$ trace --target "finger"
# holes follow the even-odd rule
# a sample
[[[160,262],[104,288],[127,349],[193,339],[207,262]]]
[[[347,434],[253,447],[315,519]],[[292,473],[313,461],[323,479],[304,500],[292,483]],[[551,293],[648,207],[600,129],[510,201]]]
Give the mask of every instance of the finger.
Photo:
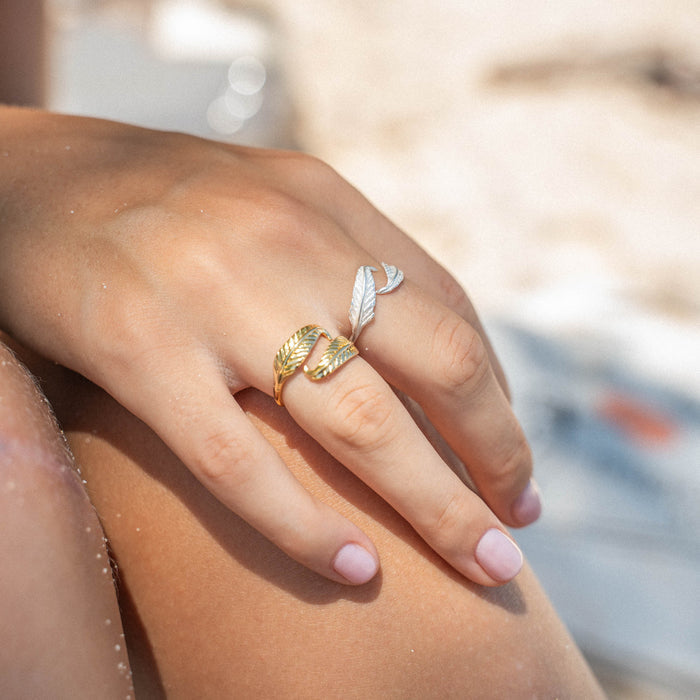
[[[417,402],[400,391],[395,391],[397,396],[421,431],[426,437],[441,458],[460,479],[463,483],[476,492],[476,487],[464,463],[454,452],[427,417],[421,406]]]
[[[479,335],[484,345],[493,371],[506,397],[511,399],[507,378],[483,324],[472,302],[462,287],[450,273],[417,244],[385,218],[377,212],[375,230],[379,227],[383,235],[372,236],[362,244],[370,246],[366,249],[378,260],[384,260],[398,266],[413,283],[421,288],[430,296],[462,317]]]
[[[434,550],[466,577],[481,585],[498,585],[515,577],[522,564],[522,556],[500,522],[479,497],[469,490],[441,459],[387,384],[368,364],[359,359],[355,359],[321,382],[310,382],[300,373],[290,378],[285,387],[285,405],[299,425],[396,509],[416,530]]]
[[[441,303],[461,316],[479,333],[489,357],[493,371],[506,396],[511,399],[506,377],[486,332],[474,307],[464,290],[451,274],[421,247],[378,210],[357,190],[341,177],[327,164],[307,156],[300,156],[304,161],[304,168],[296,167],[299,163],[282,160],[281,164],[283,175],[289,176],[289,167],[296,166],[294,182],[302,198],[312,203],[317,210],[325,213],[349,232],[353,239],[378,261],[383,260],[399,267],[413,283],[419,286]]]
[[[457,314],[437,303],[408,280],[397,293],[382,297],[375,320],[367,327],[358,343],[364,356],[388,382],[413,398],[421,405],[430,420],[466,465],[480,494],[503,522],[515,526],[527,525],[539,516],[539,502],[535,488],[531,483],[532,459],[524,434],[496,377],[480,334]]]
[[[220,369],[213,363],[194,362],[192,357],[189,362],[165,363],[145,381],[139,382],[144,391],[135,402],[129,397],[115,396],[154,430],[211,493],[294,559],[325,577],[346,584],[360,584],[372,579],[378,568],[378,555],[371,541],[362,531],[334,510],[311,496],[292,475],[273,448],[255,428],[241,409],[222,380]],[[199,367],[196,375],[191,367]],[[182,378],[174,384],[172,378]]]

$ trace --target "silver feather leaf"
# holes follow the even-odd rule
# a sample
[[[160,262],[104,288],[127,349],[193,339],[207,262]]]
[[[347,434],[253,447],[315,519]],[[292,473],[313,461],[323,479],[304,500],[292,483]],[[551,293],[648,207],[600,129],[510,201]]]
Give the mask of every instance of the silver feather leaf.
[[[397,288],[400,285],[404,278],[404,273],[395,266],[382,262],[382,266],[387,276],[387,284],[376,292],[378,294],[385,294],[390,292]]]
[[[361,266],[357,272],[353,290],[352,300],[348,315],[351,323],[352,332],[350,338],[350,342],[355,342],[361,331],[374,317],[374,310],[376,303],[376,297],[375,284],[372,272],[378,270],[371,266]]]

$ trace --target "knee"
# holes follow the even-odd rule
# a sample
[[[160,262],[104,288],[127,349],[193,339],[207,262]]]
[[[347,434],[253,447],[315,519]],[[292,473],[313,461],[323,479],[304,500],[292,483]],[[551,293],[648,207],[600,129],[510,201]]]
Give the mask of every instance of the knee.
[[[101,562],[94,558],[104,547],[102,529],[62,435],[43,396],[31,375],[10,351],[0,342],[0,533],[0,563],[4,573],[0,580],[0,616],[23,613],[28,621],[34,609],[74,586],[82,571],[92,567],[107,574],[104,578],[111,584],[111,573],[105,552],[100,554]],[[96,552],[87,558],[89,565],[84,563],[86,552]]]
[[[6,527],[18,527],[20,522],[41,517],[52,518],[58,513],[83,512],[87,515],[89,505],[65,441],[53,417],[48,404],[31,375],[10,350],[0,342],[0,501],[2,505],[0,518]]]

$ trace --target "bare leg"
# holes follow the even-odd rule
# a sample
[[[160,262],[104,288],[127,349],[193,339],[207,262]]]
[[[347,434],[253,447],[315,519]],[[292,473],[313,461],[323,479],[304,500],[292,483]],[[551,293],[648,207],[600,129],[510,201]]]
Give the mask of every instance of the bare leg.
[[[0,698],[125,698],[133,695],[112,573],[100,523],[88,499],[63,440],[52,419],[46,403],[29,375],[0,341],[0,534]]]
[[[437,558],[398,515],[308,438],[271,399],[251,390],[238,396],[243,406],[308,489],[359,523],[377,543],[383,570],[372,583],[354,589],[322,579],[286,557],[208,494],[150,430],[90,384],[73,375],[56,376],[47,388],[54,400],[119,563],[125,625],[137,687],[144,697],[203,698],[239,697],[270,698],[462,698],[599,697],[602,693],[527,566],[514,582],[496,590],[471,585]]]

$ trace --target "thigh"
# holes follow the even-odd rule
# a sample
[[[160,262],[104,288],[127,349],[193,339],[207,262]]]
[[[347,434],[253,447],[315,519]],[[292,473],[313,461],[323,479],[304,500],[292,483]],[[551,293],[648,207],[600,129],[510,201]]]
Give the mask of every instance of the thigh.
[[[110,564],[101,527],[74,467],[69,451],[54,422],[46,402],[28,372],[0,339],[0,533],[0,697],[25,698],[125,698],[131,694],[131,681]]]
[[[397,514],[294,425],[287,413],[268,397],[250,390],[237,396],[250,418],[273,444],[305,487],[359,524],[374,540],[381,556],[381,572],[369,585],[350,588],[321,578],[292,561],[214,499],[147,427],[131,416],[98,389],[72,374],[52,377],[48,386],[118,561],[124,621],[136,683],[146,697],[277,697],[304,698],[599,697],[600,691],[581,656],[527,566],[512,584],[490,590],[471,584],[443,563]]]

